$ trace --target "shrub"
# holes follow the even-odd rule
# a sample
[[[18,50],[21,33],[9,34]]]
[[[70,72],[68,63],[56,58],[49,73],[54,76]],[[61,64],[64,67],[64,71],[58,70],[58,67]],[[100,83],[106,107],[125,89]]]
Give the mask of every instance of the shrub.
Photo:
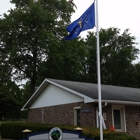
[[[63,130],[68,130],[73,131],[75,127],[76,126],[71,126],[59,125],[55,126],[57,125],[38,124],[34,124],[24,123],[22,124],[4,123],[5,124],[1,124],[1,137],[4,138],[15,139],[19,139],[23,138],[23,134],[22,131],[26,129],[28,129],[32,131],[32,133],[39,132],[51,131],[49,130],[54,127],[58,127]],[[137,140],[136,138],[123,133],[116,132],[108,130],[105,130],[103,131],[104,135],[104,140]],[[82,134],[84,136],[88,138],[94,138],[94,140],[100,140],[100,133],[99,129],[91,127],[80,127],[83,129]]]

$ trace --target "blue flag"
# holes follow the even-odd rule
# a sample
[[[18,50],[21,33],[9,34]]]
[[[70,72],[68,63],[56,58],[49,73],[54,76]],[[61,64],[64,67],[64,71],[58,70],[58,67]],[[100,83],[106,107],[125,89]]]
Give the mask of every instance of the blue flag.
[[[83,14],[82,16],[69,25],[68,26],[66,29],[69,33],[69,35],[64,39],[67,40],[71,40],[77,37],[80,33],[81,32],[85,30],[93,28],[95,25],[95,17],[94,2]]]

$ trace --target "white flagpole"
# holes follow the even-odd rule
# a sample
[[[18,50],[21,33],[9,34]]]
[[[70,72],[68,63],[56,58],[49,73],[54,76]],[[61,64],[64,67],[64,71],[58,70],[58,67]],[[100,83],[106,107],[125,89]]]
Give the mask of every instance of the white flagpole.
[[[100,52],[99,37],[99,29],[98,25],[99,27],[98,16],[98,0],[96,0],[96,11],[95,9],[96,15],[96,19],[95,17],[96,25],[97,39],[97,72],[98,86],[98,100],[99,112],[100,126],[100,140],[103,140],[103,135],[102,120],[102,109],[101,94],[101,79],[100,64]]]

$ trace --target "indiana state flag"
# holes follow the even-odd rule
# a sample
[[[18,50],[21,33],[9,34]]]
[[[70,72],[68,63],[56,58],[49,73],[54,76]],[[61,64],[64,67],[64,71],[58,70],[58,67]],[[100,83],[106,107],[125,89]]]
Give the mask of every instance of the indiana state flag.
[[[64,39],[67,40],[71,40],[77,37],[80,33],[81,32],[85,30],[93,28],[95,25],[95,13],[94,2],[83,14],[82,16],[69,25],[68,26],[66,29],[69,33],[69,35]]]

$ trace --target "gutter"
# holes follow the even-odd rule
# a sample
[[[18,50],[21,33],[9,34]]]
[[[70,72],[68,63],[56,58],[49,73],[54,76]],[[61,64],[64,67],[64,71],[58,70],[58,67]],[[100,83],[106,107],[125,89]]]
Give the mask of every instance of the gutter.
[[[102,99],[102,102],[112,103],[117,104],[122,104],[135,105],[140,105],[140,102],[129,101],[125,101],[115,100],[106,100]],[[98,102],[98,99],[93,100],[96,102]]]

